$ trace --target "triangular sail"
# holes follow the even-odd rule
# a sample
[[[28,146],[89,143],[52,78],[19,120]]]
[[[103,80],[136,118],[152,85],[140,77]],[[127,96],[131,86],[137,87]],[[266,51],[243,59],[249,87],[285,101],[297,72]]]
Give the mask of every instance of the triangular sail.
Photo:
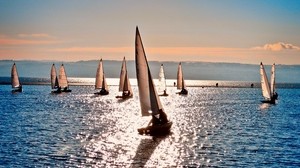
[[[164,71],[163,64],[161,64],[159,75],[159,84],[158,91],[160,92],[164,92],[166,89],[166,81]]]
[[[102,84],[101,88],[106,90],[107,92],[108,90],[108,86],[106,80],[105,75],[103,72],[103,77]]]
[[[54,89],[58,88],[58,78],[57,77],[55,65],[53,64],[51,68],[51,75],[50,73],[51,79],[51,88]]]
[[[268,79],[263,65],[261,62],[260,67],[261,83],[262,93],[266,100],[267,99],[271,99],[270,85],[269,84]]]
[[[104,74],[103,67],[102,58],[99,62],[97,69],[96,75],[95,88],[95,89],[99,89],[103,87],[103,85],[102,87],[103,83],[106,83],[102,80],[104,79]]]
[[[126,62],[125,56],[123,59],[120,75],[119,90],[120,91],[130,91],[131,94],[132,92],[132,91],[130,83],[128,76]]]
[[[272,96],[275,95],[275,62],[272,66],[271,71],[271,86],[269,87],[271,87],[270,91]]]
[[[123,91],[124,86],[125,82],[126,68],[125,56],[123,59],[120,75],[119,87],[119,91]]]
[[[177,89],[184,89],[185,87],[185,82],[184,81],[182,69],[181,62],[180,62],[178,66],[177,79]]]
[[[159,98],[154,85],[148,64],[146,56],[142,42],[138,27],[136,27],[135,51],[136,66],[137,82],[138,82],[139,96],[141,107],[142,116],[146,116],[150,115],[149,111],[151,110],[153,115],[159,114],[158,113],[159,109],[160,109],[164,108],[162,106]]]
[[[67,78],[65,70],[64,65],[62,64],[59,70],[59,76],[58,81],[59,87],[63,88],[67,88],[68,86]]]
[[[20,86],[19,78],[16,66],[15,62],[12,67],[11,74],[11,80],[12,88],[19,88]]]
[[[132,93],[132,90],[130,82],[127,71],[126,69],[126,72],[124,84],[123,91],[129,91],[132,96],[133,91]]]

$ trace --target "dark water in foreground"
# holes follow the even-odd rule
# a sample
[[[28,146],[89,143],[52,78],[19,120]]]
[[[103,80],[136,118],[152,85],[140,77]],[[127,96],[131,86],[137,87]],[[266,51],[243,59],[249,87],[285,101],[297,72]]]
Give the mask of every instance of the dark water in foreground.
[[[294,89],[284,88],[278,89],[279,99],[276,105],[261,104],[261,90],[257,88],[239,88],[189,87],[189,96],[180,96],[175,94],[175,88],[169,88],[170,96],[161,98],[166,112],[173,123],[172,132],[169,136],[154,138],[138,135],[136,129],[147,124],[149,119],[140,117],[139,103],[137,89],[133,87],[135,94],[133,98],[123,101],[119,101],[114,97],[118,94],[116,85],[111,87],[110,95],[101,97],[93,95],[94,90],[92,86],[72,86],[73,91],[71,93],[56,95],[49,94],[50,90],[49,85],[25,85],[23,93],[11,94],[9,85],[0,85],[0,167],[101,167],[123,166],[128,167],[194,167],[201,166],[224,167],[296,167],[300,165],[300,89]]]

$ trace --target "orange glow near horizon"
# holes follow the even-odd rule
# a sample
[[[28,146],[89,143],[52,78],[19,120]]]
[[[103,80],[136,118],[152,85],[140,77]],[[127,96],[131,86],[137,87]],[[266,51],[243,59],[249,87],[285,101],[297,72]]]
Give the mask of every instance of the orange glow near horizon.
[[[47,34],[39,33],[35,34],[18,34],[15,38],[0,34],[0,59],[27,60],[58,60],[64,59],[64,61],[69,61],[92,60],[102,58],[108,60],[122,60],[123,56],[126,56],[127,60],[134,60],[134,46],[116,47],[83,47],[79,46],[71,47],[59,47],[65,45],[66,42]],[[256,64],[261,61],[271,65],[274,62],[282,64],[300,64],[298,57],[300,51],[299,47],[288,43],[278,42],[279,43],[267,44],[266,45],[249,48],[237,48],[215,47],[149,47],[145,46],[145,51],[149,61],[183,61],[222,62],[245,63]],[[289,59],[286,59],[288,55]]]

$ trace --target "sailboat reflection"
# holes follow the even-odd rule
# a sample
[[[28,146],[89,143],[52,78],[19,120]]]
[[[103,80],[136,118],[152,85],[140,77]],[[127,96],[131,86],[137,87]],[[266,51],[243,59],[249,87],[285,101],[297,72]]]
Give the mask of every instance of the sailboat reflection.
[[[154,137],[150,139],[151,138],[143,139],[141,140],[139,145],[138,145],[136,153],[132,160],[131,166],[129,167],[144,167],[148,161],[158,145],[160,144],[162,140],[163,140],[168,136],[161,136],[159,137]]]
[[[270,108],[270,104],[268,103],[262,103],[259,108],[261,109],[259,110],[268,110],[266,109]]]

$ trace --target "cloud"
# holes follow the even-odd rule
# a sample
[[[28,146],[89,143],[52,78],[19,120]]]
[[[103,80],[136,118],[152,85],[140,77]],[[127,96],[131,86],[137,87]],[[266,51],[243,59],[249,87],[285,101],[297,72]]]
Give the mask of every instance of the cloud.
[[[45,40],[37,39],[21,39],[17,38],[9,37],[5,35],[0,35],[0,45],[37,45],[54,44],[61,43],[61,41],[50,39],[43,39]],[[46,37],[44,33],[44,35],[40,34],[36,34],[36,37],[41,36],[39,37],[43,36]],[[49,37],[51,36],[46,36]],[[23,35],[24,37],[24,34]]]
[[[131,47],[73,47],[69,48],[60,48],[51,50],[51,51],[56,52],[62,52],[79,53],[84,52],[84,53],[88,52],[93,53],[102,53],[100,52],[109,53],[115,53],[130,52],[132,50],[133,52],[133,48]]]
[[[256,50],[264,50],[275,51],[290,50],[300,50],[300,47],[296,46],[295,45],[281,42],[277,42],[279,43],[267,44],[266,44],[263,46],[254,47],[251,49]]]
[[[22,34],[18,34],[18,37],[25,38],[52,38],[54,37],[47,34],[42,33],[32,34],[26,34],[20,33]]]
[[[231,48],[212,48],[192,47],[149,47],[144,49],[147,54],[153,54],[174,55],[190,55],[209,54],[207,55],[216,54],[220,54],[232,52],[241,52],[245,51],[245,49]],[[79,53],[83,52],[98,53],[102,53],[100,52],[109,53],[115,53],[130,52],[134,52],[134,47],[72,47],[68,48],[59,48],[51,50],[51,51],[56,52],[60,52]]]

